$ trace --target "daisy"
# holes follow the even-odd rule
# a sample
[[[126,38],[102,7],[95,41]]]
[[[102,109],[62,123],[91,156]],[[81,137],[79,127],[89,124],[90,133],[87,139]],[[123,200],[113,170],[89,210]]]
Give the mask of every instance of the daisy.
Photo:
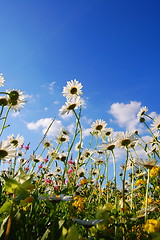
[[[103,221],[103,219],[92,220],[88,221],[90,220],[82,220],[73,218],[73,221],[79,223],[79,224],[89,228],[96,225],[97,224]]]
[[[92,157],[91,156],[94,152],[90,149],[84,149],[82,153],[83,157],[86,158]]]
[[[93,168],[91,172],[92,176],[93,174],[94,176],[99,174],[99,169],[95,168]]]
[[[152,132],[153,131],[160,130],[160,115],[156,117],[151,125]]]
[[[39,196],[39,199],[42,200],[48,200],[52,202],[68,201],[72,201],[73,200],[72,196],[66,196],[63,194],[59,195],[53,195],[49,196],[49,194],[47,197],[41,196]]]
[[[148,110],[149,109],[145,106],[146,107],[142,107],[139,112],[138,111],[137,118],[140,119]]]
[[[80,177],[84,177],[85,173],[85,169],[82,167],[80,167],[77,171],[77,175]]]
[[[75,151],[78,151],[83,148],[83,142],[78,142],[75,146]]]
[[[116,146],[116,141],[110,138],[108,142],[109,143],[105,143],[101,144],[100,148],[101,146],[103,149],[103,150],[107,151],[105,150],[113,151],[113,150]]]
[[[5,83],[4,76],[3,78],[2,73],[0,73],[0,87],[3,87],[4,85],[4,81]]]
[[[43,143],[44,148],[45,148],[49,149],[52,145],[51,141],[45,140]]]
[[[67,129],[61,128],[60,127],[60,132],[64,135],[70,135],[70,133]]]
[[[8,105],[8,101],[6,97],[2,96],[0,96],[0,106],[4,107],[4,106]]]
[[[83,86],[75,79],[75,80],[68,81],[66,87],[63,87],[63,96],[65,96],[67,98],[72,99],[80,95],[82,95],[82,91],[81,90]]]
[[[75,109],[79,109],[77,108],[82,105],[82,102],[80,97],[76,97],[78,98],[68,99],[67,98],[67,103],[66,101],[65,105],[63,105],[59,111],[61,115],[62,114],[63,115],[67,113],[67,114],[71,111]]]
[[[56,159],[61,161],[64,162],[65,162],[65,161],[67,158],[67,154],[65,153],[59,153],[56,158]]]
[[[113,128],[107,128],[102,131],[102,136],[107,137],[111,136],[111,135],[113,132],[114,131]]]
[[[92,164],[100,165],[104,163],[105,162],[101,159],[103,158],[95,158]]]
[[[126,133],[122,132],[118,133],[115,138],[116,141],[117,139],[117,145],[116,143],[117,147],[123,148],[128,147],[134,142],[138,140],[134,137],[135,135],[134,134],[129,132],[130,131],[126,131]]]
[[[30,159],[36,163],[41,162],[43,162],[43,157],[39,155],[34,154],[30,156]]]
[[[58,134],[59,135],[55,136],[56,142],[61,143],[67,142],[71,139],[70,138],[68,135],[60,134],[62,133]]]
[[[23,108],[26,101],[24,100],[24,96],[20,90],[8,90],[6,91],[8,94],[8,103],[14,111],[20,111],[20,109],[22,106]]]
[[[156,164],[157,160],[156,159],[150,160],[144,160],[140,158],[141,159],[137,159],[135,162],[136,164],[140,166],[148,169],[152,169],[152,166],[153,168]]]
[[[55,149],[53,149],[53,148],[48,151],[48,156],[49,156],[53,159],[55,159],[57,157],[57,153]]]
[[[103,131],[105,128],[107,124],[104,120],[100,119],[97,119],[96,121],[92,123],[91,127],[93,132],[98,132],[98,133]]]
[[[7,140],[5,142],[4,140],[0,142],[0,161],[1,159],[8,160],[9,160],[13,158],[14,156],[15,158],[16,152],[16,151],[11,144],[9,144]]]
[[[7,139],[10,143],[12,145],[15,147],[19,147],[24,144],[24,137],[19,135],[19,133],[16,138],[15,138],[13,134],[9,136],[8,135]]]

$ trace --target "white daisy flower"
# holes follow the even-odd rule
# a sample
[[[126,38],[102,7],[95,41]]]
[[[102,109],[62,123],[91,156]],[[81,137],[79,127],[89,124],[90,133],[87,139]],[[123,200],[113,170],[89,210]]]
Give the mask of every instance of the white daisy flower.
[[[0,73],[0,87],[3,87],[4,85],[4,83],[5,81],[2,73]]]
[[[79,223],[81,225],[85,226],[89,228],[96,225],[97,224],[103,221],[102,219],[90,220],[91,221],[87,220],[82,220],[73,218],[73,221]]]
[[[107,151],[105,150],[113,151],[113,150],[116,146],[116,141],[110,138],[108,142],[109,143],[103,143],[99,146],[103,148],[103,150]]]
[[[56,159],[61,161],[64,162],[65,162],[65,161],[67,158],[67,154],[65,153],[58,153],[57,157],[56,158]]]
[[[82,153],[82,154],[84,158],[88,158],[91,157],[94,152],[93,150],[89,149],[84,149]]]
[[[91,174],[94,175],[94,176],[99,174],[100,170],[96,168],[94,168],[91,170]]]
[[[18,133],[17,137],[14,137],[13,133],[11,136],[10,134],[7,138],[7,139],[10,143],[12,145],[15,147],[19,147],[23,145],[24,143],[24,137],[19,135]]]
[[[67,98],[67,103],[66,101],[65,105],[63,105],[59,111],[61,115],[62,114],[63,115],[67,113],[67,114],[71,111],[75,109],[79,109],[77,108],[82,105],[82,102],[80,97],[76,97],[78,98],[68,99]]]
[[[152,132],[153,131],[160,130],[160,115],[156,117],[151,125]]]
[[[79,177],[83,177],[85,174],[85,169],[82,167],[81,167],[77,170],[77,174]]]
[[[133,142],[137,141],[137,139],[136,139],[134,134],[129,132],[130,131],[126,131],[126,133],[122,132],[118,133],[115,138],[117,147],[123,148],[128,147],[130,147]]]
[[[16,90],[12,89],[14,90],[9,90],[5,91],[8,93],[8,99],[7,97],[8,103],[14,111],[20,111],[20,108],[23,107],[24,107],[25,102],[23,92],[19,91],[21,90]]]
[[[78,142],[75,146],[75,151],[78,151],[83,148],[83,142]]]
[[[83,87],[76,79],[74,80],[68,81],[66,87],[63,87],[63,96],[65,96],[67,98],[72,99],[80,95],[82,95],[82,93],[81,88]]]
[[[103,159],[101,158],[95,158],[92,164],[100,165],[104,163]]]
[[[1,159],[5,160],[9,160],[13,158],[14,156],[15,158],[16,152],[16,151],[14,147],[10,144],[9,143],[6,139],[6,141],[2,140],[0,143],[0,161]]]
[[[97,119],[96,121],[92,123],[91,127],[93,132],[98,132],[96,133],[101,132],[104,130],[107,125],[107,124],[104,120],[100,119]]]
[[[47,148],[48,149],[52,147],[52,144],[50,140],[45,140],[43,143],[44,148]]]
[[[70,134],[69,130],[64,128],[60,128],[60,132],[64,135],[70,135]]]
[[[68,142],[70,139],[71,138],[67,135],[66,135],[59,133],[56,137],[55,135],[56,142],[61,143]]]
[[[157,160],[156,159],[150,160],[146,159],[148,160],[144,160],[140,158],[140,159],[135,160],[135,164],[139,165],[140,166],[145,168],[150,169],[156,165]]]
[[[110,137],[114,131],[113,128],[105,128],[102,132],[102,136],[106,137]]]
[[[52,148],[52,150],[51,148],[48,152],[48,154],[52,159],[56,159],[57,155],[57,154],[56,150]]]
[[[36,163],[41,162],[43,162],[43,157],[39,155],[34,154],[30,156],[30,159]]]
[[[139,111],[137,115],[137,118],[140,119],[148,110],[149,109],[145,106],[146,107],[142,107]]]

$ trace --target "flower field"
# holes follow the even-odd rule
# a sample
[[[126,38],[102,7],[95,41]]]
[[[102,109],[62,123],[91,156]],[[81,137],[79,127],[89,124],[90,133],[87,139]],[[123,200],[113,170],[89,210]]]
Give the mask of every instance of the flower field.
[[[143,106],[137,114],[138,121],[146,128],[149,138],[146,138],[135,129],[134,131],[119,132],[108,126],[105,120],[98,119],[91,124],[90,141],[86,144],[83,137],[83,128],[81,121],[84,101],[82,97],[82,84],[75,80],[70,80],[63,89],[62,93],[66,101],[59,111],[59,115],[74,114],[75,124],[74,132],[70,133],[68,129],[60,128],[58,134],[54,136],[54,140],[50,140],[47,135],[56,118],[53,119],[36,148],[32,150],[32,143],[25,143],[24,137],[20,135],[15,136],[11,133],[5,140],[3,134],[7,128],[9,129],[8,117],[11,111],[17,112],[26,104],[25,97],[21,90],[8,90],[0,92],[0,120],[1,124],[0,133],[1,137],[0,146],[0,239],[9,240],[83,240],[87,239],[100,240],[113,240],[151,239],[156,240],[160,239],[160,167],[159,163],[160,153],[160,115],[154,116],[148,114],[148,108]],[[122,167],[118,169],[116,153],[117,149],[122,149],[124,158]],[[0,87],[4,87],[5,81],[1,73],[0,78]],[[110,164],[113,172],[110,179]]]

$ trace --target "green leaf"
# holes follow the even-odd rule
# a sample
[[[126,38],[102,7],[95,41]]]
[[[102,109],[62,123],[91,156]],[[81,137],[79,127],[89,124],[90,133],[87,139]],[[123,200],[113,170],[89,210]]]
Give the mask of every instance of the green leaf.
[[[75,226],[73,225],[68,229],[68,233],[66,239],[67,240],[72,240],[70,239],[74,240],[77,240],[79,238],[79,234]]]
[[[8,219],[10,215],[8,215],[3,221],[0,228],[0,238],[1,238],[6,228],[6,226]]]
[[[12,204],[12,202],[10,201],[6,201],[2,206],[0,209],[0,214],[4,213],[5,212],[11,213],[10,212]]]
[[[48,234],[49,236],[50,230],[48,228],[43,235],[41,239],[42,240],[48,239]]]
[[[5,186],[6,190],[10,193],[13,193],[15,190],[16,189],[19,187],[19,183],[14,179],[12,178],[4,177],[5,182]]]

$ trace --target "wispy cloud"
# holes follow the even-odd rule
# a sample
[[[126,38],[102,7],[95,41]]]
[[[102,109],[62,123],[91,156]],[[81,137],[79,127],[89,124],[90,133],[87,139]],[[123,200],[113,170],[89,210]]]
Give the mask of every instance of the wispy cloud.
[[[125,130],[129,130],[131,131],[136,129],[142,131],[142,125],[139,125],[139,122],[137,118],[137,114],[141,106],[141,102],[133,101],[132,100],[129,104],[119,103],[114,103],[112,104],[109,112],[114,118],[114,119],[115,120],[111,119],[112,122],[116,122],[119,126],[125,128]]]
[[[50,92],[50,94],[53,94],[54,88],[54,84],[57,82],[54,81],[50,83],[48,88]]]
[[[41,129],[43,134],[45,133],[48,127],[52,121],[54,119],[50,118],[43,118],[39,119],[39,120],[35,122],[31,122],[27,123],[27,128],[30,130],[37,130]],[[63,127],[62,122],[59,120],[55,120],[52,125],[48,132],[48,136],[54,136],[58,133],[60,128]]]

